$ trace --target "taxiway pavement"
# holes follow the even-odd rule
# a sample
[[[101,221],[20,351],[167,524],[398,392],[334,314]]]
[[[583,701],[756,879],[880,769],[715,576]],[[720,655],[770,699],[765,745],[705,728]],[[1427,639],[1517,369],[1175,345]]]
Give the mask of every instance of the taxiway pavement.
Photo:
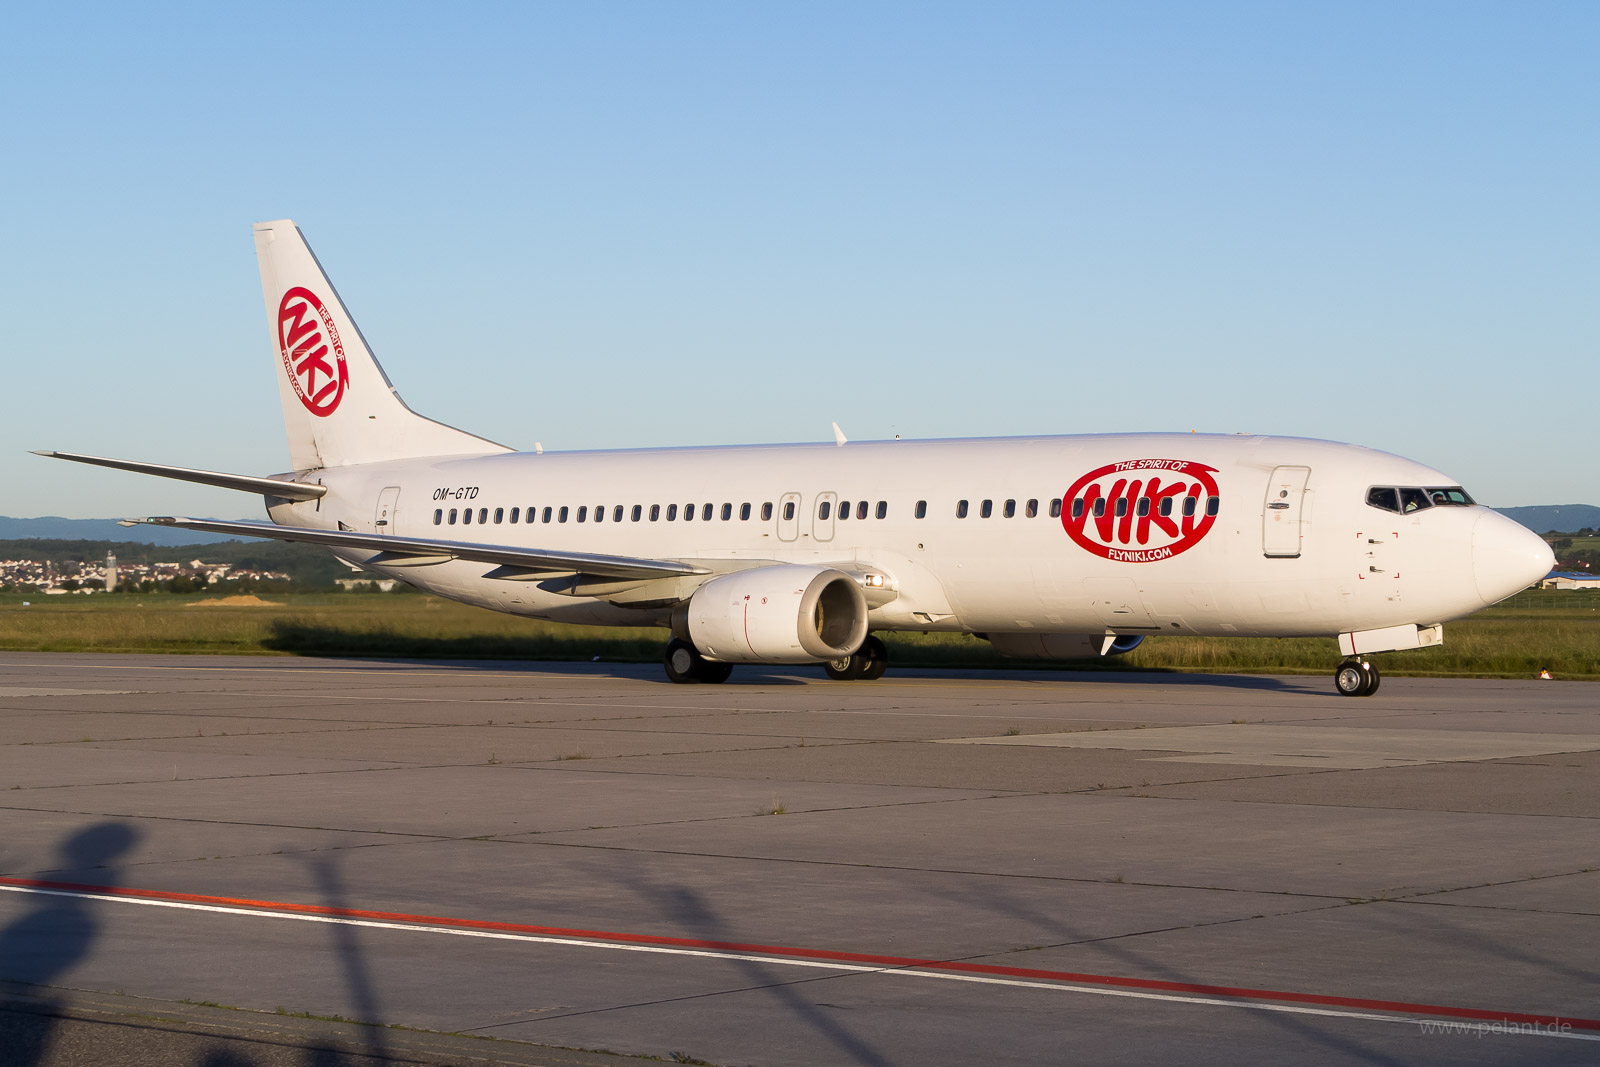
[[[431,1055],[539,1063],[539,1045],[734,1064],[1590,1063],[1600,1055],[1600,684],[1387,678],[1375,698],[1336,697],[1327,678],[1031,672],[893,672],[878,682],[834,683],[817,670],[740,669],[725,686],[669,686],[656,667],[0,653],[0,960],[0,1020],[28,1015],[31,1036],[7,1063],[67,1063],[86,1010],[124,1018],[129,1041],[162,1034],[138,1019],[169,1019],[174,1062],[281,1063],[225,1041],[230,1019],[250,1034],[336,1017],[471,1037],[428,1038]],[[356,1026],[339,1038],[368,1061],[416,1062],[404,1031]]]

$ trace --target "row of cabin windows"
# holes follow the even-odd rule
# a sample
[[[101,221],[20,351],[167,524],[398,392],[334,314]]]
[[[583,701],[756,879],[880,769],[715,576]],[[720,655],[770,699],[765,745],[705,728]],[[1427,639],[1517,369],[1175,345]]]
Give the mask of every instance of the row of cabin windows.
[[[1187,496],[1182,500],[1181,513],[1184,517],[1193,517],[1198,511],[1197,497]],[[1173,498],[1167,497],[1162,499],[1156,511],[1160,516],[1169,517],[1178,509]],[[1125,497],[1119,497],[1113,503],[1113,514],[1117,517],[1127,516],[1129,508],[1129,500]],[[1138,517],[1148,517],[1151,512],[1151,500],[1147,497],[1136,500],[1135,513]],[[1107,509],[1107,501],[1104,497],[1093,500],[1092,515],[1097,518],[1104,517]],[[1220,499],[1212,495],[1206,502],[1205,515],[1214,517],[1219,513]],[[1073,501],[1071,515],[1075,519],[1084,517],[1086,508],[1085,500],[1080,498]]]
[[[854,514],[857,519],[867,519],[869,512],[879,519],[886,519],[888,506],[886,501],[878,501],[873,509],[868,501],[862,500],[854,504]],[[840,521],[849,520],[852,515],[852,503],[848,501],[839,501],[836,518]],[[825,500],[818,504],[817,513],[819,520],[827,520],[832,512],[832,501]],[[919,508],[926,503],[919,502]],[[923,517],[919,512],[918,518]]]
[[[523,508],[435,509],[434,525],[520,523],[558,523],[591,521],[590,506]],[[833,516],[842,521],[847,519],[888,518],[888,502],[840,501],[834,513],[832,501],[819,502],[816,515],[823,521]],[[611,522],[658,520],[678,521],[681,510],[677,504],[642,506],[613,505]],[[683,505],[682,521],[732,520],[736,505],[725,502],[718,506],[713,503]],[[1016,498],[1002,501],[998,512],[1005,518],[1017,517],[1019,509]],[[1040,499],[1027,499],[1020,509],[1023,516],[1033,518],[1040,514]],[[978,515],[983,518],[993,517],[997,508],[991,498],[978,503]],[[1197,497],[1184,497],[1180,508],[1185,518],[1197,513]],[[1176,506],[1174,498],[1161,499],[1158,509],[1160,516],[1172,516]],[[1116,517],[1126,516],[1131,502],[1126,498],[1117,498],[1112,505]],[[1063,508],[1062,498],[1050,499],[1047,512],[1051,518],[1060,518]],[[1150,514],[1151,499],[1142,498],[1133,503],[1140,518]],[[1108,505],[1105,497],[1094,500],[1092,510],[1094,517],[1104,517]],[[1072,502],[1072,518],[1084,518],[1086,504],[1082,497]],[[740,522],[752,518],[753,504],[743,503],[736,508]],[[792,521],[797,514],[794,501],[783,502],[783,520]],[[602,505],[592,508],[592,522],[605,522],[608,508]],[[969,517],[970,501],[958,500],[955,512],[958,518]],[[771,521],[775,506],[769,502],[760,505],[761,521]],[[914,508],[914,517],[923,520],[927,514],[927,500],[918,500]],[[1211,496],[1206,503],[1206,515],[1214,516],[1218,513],[1219,499]]]
[[[1001,514],[1006,518],[1016,517],[1018,510],[1016,499],[1007,499],[1001,505]],[[979,502],[978,513],[981,518],[991,518],[995,512],[994,501],[986,499]],[[1023,508],[1024,517],[1033,518],[1038,516],[1040,501],[1036,499],[1028,499]],[[1062,510],[1062,502],[1060,498],[1050,500],[1049,513],[1052,518],[1059,518]],[[956,517],[967,518],[970,509],[968,500],[958,500],[956,507]],[[923,517],[926,502],[919,502],[917,512],[919,518]]]
[[[570,517],[581,523],[591,521],[591,510],[587,505],[573,509],[567,506],[538,508],[530,505],[525,511],[520,507],[492,509],[492,522],[517,524],[525,518],[526,523],[567,523]],[[491,521],[491,508],[459,509],[435,509],[433,521],[435,525],[460,523],[465,525],[474,523],[487,524]],[[721,521],[729,521],[734,517],[735,505],[724,502],[719,508],[710,502],[698,506],[693,503],[682,506],[683,521],[693,521],[698,513],[703,521],[711,521],[720,514]],[[646,517],[646,507],[636,504],[631,506],[616,505],[612,508],[611,521],[621,523],[626,518],[638,523]],[[648,507],[648,521],[659,521],[663,516],[663,505],[653,504]],[[604,522],[607,518],[607,506],[601,505],[593,507],[592,522]],[[679,516],[679,505],[670,503],[664,508],[666,521],[676,521]],[[738,519],[748,521],[752,516],[752,503],[743,503],[738,506]],[[763,521],[771,521],[774,506],[770,502],[761,504],[760,513]],[[786,518],[793,518],[793,503],[786,505]]]

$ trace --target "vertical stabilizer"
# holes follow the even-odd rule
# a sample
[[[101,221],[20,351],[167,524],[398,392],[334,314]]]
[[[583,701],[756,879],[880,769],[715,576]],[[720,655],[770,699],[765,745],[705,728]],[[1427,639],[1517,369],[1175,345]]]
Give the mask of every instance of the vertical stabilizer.
[[[420,416],[406,406],[388,380],[294,222],[281,220],[255,224],[254,235],[279,387],[293,466],[296,470],[432,456],[502,453],[511,449]]]

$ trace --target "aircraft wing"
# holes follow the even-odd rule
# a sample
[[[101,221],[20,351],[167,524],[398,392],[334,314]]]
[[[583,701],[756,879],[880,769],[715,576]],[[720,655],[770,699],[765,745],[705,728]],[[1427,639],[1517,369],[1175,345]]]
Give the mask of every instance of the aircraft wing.
[[[382,555],[370,561],[377,564],[418,565],[458,559],[492,564],[524,572],[558,575],[579,574],[624,579],[648,579],[709,574],[709,569],[677,561],[548,550],[519,548],[510,546],[416,538],[406,538],[349,531],[280,526],[268,523],[163,517],[150,518],[122,520],[123,525],[149,524],[246,537],[275,539],[378,552]]]

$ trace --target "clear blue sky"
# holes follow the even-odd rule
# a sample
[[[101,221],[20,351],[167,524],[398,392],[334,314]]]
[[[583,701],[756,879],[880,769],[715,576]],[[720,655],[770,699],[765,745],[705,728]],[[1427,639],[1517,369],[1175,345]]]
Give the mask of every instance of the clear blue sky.
[[[258,501],[235,494],[35,459],[26,449],[55,448],[262,474],[288,465],[249,224],[296,218],[404,397],[419,411],[520,447],[549,449],[827,439],[834,419],[855,439],[1162,429],[1286,433],[1360,442],[1440,466],[1491,505],[1600,503],[1595,447],[1600,293],[1600,4],[1431,3],[681,3],[25,5],[9,10],[0,55],[6,243],[0,266],[7,396],[0,438],[7,515],[258,514]]]

